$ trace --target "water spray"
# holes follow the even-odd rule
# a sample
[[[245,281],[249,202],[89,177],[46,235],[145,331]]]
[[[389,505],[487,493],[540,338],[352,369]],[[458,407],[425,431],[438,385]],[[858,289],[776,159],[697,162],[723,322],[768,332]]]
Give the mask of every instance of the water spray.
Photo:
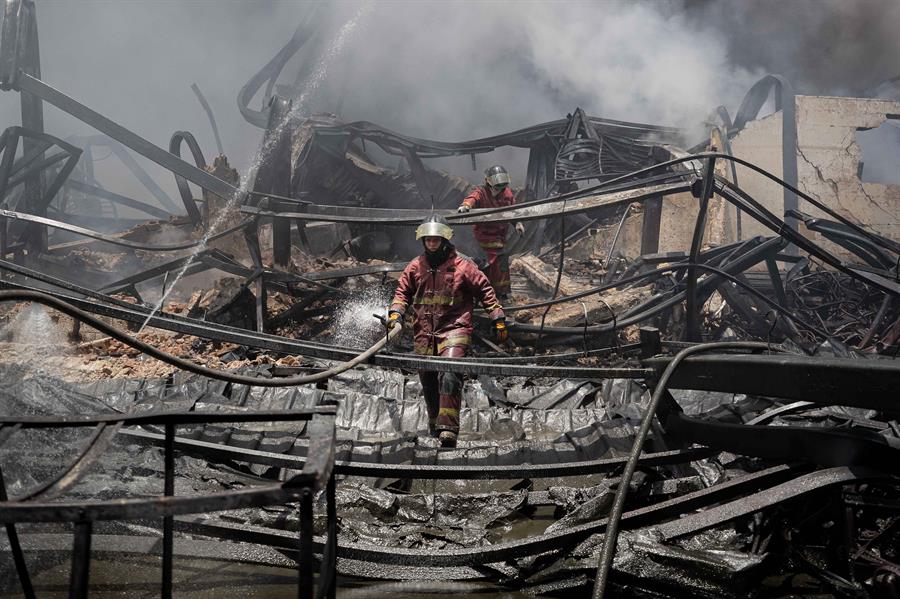
[[[250,186],[261,165],[268,159],[285,126],[292,121],[302,116],[312,94],[320,88],[327,76],[330,65],[340,54],[355,30],[361,18],[371,10],[371,3],[366,2],[362,4],[355,14],[341,28],[331,45],[323,54],[309,79],[305,82],[303,91],[296,99],[291,109],[266,138],[241,180],[239,192],[227,198],[226,202],[189,257],[182,266],[138,330],[139,335],[160,309],[199,253],[205,250],[210,238],[220,228],[231,209],[248,195]]]
[[[331,339],[334,344],[348,347],[359,348],[370,345],[381,336],[383,323],[373,319],[372,315],[381,320],[380,314],[384,314],[392,296],[389,288],[377,286],[367,288],[340,303],[334,317],[334,331]]]

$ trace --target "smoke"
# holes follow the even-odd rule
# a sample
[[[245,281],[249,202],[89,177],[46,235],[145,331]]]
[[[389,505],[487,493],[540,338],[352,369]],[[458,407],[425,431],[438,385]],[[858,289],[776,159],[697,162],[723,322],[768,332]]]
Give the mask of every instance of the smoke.
[[[311,111],[339,112],[344,120],[368,120],[409,135],[453,141],[489,136],[564,117],[578,106],[596,116],[684,127],[694,143],[710,110],[722,103],[733,113],[750,84],[767,72],[783,73],[804,93],[853,93],[900,73],[900,43],[891,28],[900,15],[900,4],[890,0],[829,0],[760,1],[663,0],[650,2],[372,2],[336,53],[333,41],[347,20],[360,13],[360,1],[319,4],[318,33],[285,68],[275,90],[294,87]],[[210,161],[216,147],[205,115],[189,87],[196,81],[213,107],[231,164],[244,173],[258,148],[262,132],[242,119],[235,104],[239,88],[286,43],[313,5],[293,2],[173,2],[84,0],[76,3],[36,1],[43,79],[164,148],[175,129],[194,132]],[[494,157],[479,157],[475,173],[467,157],[448,162],[454,172],[474,180],[491,160],[513,160],[513,178],[524,178],[524,155],[510,152]],[[154,202],[138,182],[111,163],[103,167],[101,181],[114,190]],[[45,130],[60,137],[93,132],[90,128],[46,105]],[[18,93],[0,92],[0,125],[18,124]],[[312,89],[304,77],[324,55],[329,57],[328,75]],[[178,197],[170,174],[140,159],[172,198]],[[252,107],[261,108],[264,98],[256,97]]]
[[[344,118],[376,120],[388,128],[419,136],[453,141],[494,135],[563,117],[580,106],[593,115],[665,125],[697,127],[720,102],[736,103],[762,71],[734,68],[728,62],[725,38],[714,31],[696,32],[683,14],[665,15],[656,3],[457,3],[379,4],[345,54],[344,66],[352,90],[343,101]],[[328,109],[329,99],[323,92],[321,109]]]
[[[878,84],[900,74],[900,38],[896,33],[900,17],[900,4],[894,0],[804,0],[756,0],[749,2],[738,0],[688,0],[683,7],[693,26],[713,26],[723,34],[727,42],[729,62],[742,68],[759,69],[784,75],[792,82],[797,92],[806,94],[867,97]]]

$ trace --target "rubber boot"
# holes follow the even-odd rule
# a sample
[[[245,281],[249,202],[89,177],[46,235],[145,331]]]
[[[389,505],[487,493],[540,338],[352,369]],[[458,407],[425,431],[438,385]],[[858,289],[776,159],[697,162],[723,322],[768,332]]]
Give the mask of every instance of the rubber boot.
[[[455,448],[457,443],[457,434],[450,430],[442,430],[439,434],[439,439],[441,447],[446,448]]]

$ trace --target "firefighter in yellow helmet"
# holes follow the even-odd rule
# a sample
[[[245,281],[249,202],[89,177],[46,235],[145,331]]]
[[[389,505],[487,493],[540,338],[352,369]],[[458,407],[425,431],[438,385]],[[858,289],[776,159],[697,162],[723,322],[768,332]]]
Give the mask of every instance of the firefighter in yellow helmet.
[[[433,214],[416,228],[416,239],[423,241],[424,253],[411,261],[401,275],[389,312],[391,321],[400,321],[407,308],[412,306],[415,316],[413,328],[414,350],[419,354],[454,358],[465,356],[471,342],[474,301],[479,301],[492,318],[495,339],[505,343],[507,335],[505,316],[491,283],[470,258],[459,255],[451,242],[453,231],[444,218]],[[442,447],[455,447],[459,428],[459,414],[462,392],[462,379],[456,373],[419,371],[431,431],[438,434]]]

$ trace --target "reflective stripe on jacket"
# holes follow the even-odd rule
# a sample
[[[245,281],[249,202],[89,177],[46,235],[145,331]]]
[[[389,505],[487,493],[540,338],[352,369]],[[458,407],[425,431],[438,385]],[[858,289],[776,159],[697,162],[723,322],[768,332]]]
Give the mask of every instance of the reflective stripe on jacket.
[[[423,255],[411,261],[402,273],[390,309],[402,313],[412,304],[416,318],[413,329],[415,352],[431,355],[444,348],[456,345],[470,345],[474,300],[478,300],[493,319],[504,317],[503,310],[489,281],[470,258],[459,255],[452,249],[447,260],[436,269],[432,269]]]

